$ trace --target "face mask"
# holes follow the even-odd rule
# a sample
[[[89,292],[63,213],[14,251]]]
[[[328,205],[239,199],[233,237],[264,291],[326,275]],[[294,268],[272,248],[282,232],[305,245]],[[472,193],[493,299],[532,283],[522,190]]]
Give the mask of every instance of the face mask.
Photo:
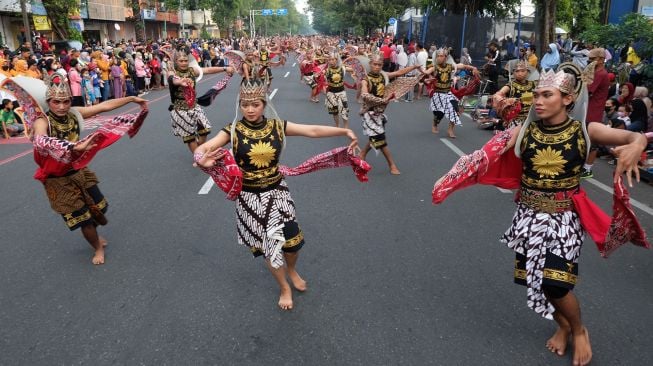
[[[617,112],[617,114],[619,117],[623,117],[627,114],[624,112]]]
[[[612,109],[611,107],[607,107],[607,105],[604,109],[606,113],[609,113]]]

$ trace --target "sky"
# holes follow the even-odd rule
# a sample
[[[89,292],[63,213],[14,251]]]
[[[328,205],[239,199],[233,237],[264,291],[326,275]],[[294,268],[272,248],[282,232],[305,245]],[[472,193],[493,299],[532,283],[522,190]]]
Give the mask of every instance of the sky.
[[[305,14],[308,16],[309,20],[309,22],[312,22],[312,13],[310,12],[306,13],[304,10],[304,9],[307,5],[307,1],[305,0],[294,0],[297,11],[301,14]]]

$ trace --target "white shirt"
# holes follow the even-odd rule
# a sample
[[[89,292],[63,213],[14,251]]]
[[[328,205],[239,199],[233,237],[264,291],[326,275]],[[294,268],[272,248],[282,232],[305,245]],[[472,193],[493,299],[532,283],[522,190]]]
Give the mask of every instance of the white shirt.
[[[422,49],[421,51],[417,53],[416,60],[416,64],[420,66],[422,70],[426,70],[427,61],[428,57],[428,52],[427,54],[426,50]]]

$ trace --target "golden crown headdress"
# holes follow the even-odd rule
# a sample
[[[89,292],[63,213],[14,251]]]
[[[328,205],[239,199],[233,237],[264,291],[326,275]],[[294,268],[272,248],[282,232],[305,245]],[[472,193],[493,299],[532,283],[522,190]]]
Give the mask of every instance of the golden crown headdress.
[[[442,47],[441,47],[436,50],[436,56],[445,55],[443,56],[448,56],[449,52],[448,48]]]
[[[372,62],[383,62],[384,60],[383,54],[381,52],[375,51],[376,52],[372,52],[369,57],[371,63]]]
[[[239,100],[242,101],[250,101],[259,100],[266,101],[267,93],[267,87],[265,83],[261,80],[256,79],[254,80],[245,81],[240,87]]]
[[[522,70],[529,70],[529,64],[524,60],[519,60],[515,65],[513,71]]]
[[[66,77],[56,73],[53,74],[44,77],[44,81],[46,85],[46,101],[53,100],[69,100],[73,97],[69,85],[68,80]]]
[[[562,70],[557,72],[557,73],[550,69],[541,73],[541,74],[537,89],[541,88],[552,87],[557,89],[561,92],[565,94],[570,94],[575,95],[576,93],[575,86],[576,88],[575,75],[569,74]]]

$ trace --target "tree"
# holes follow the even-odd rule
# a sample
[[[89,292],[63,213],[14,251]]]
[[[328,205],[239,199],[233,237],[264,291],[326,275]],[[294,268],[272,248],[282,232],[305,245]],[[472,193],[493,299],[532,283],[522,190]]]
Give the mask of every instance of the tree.
[[[49,0],[47,1],[43,1],[43,4],[52,22],[51,22],[54,30],[61,39],[67,39],[82,40],[81,33],[70,25],[69,15],[74,12],[79,12],[79,0]]]
[[[422,7],[431,6],[437,10],[443,10],[445,9],[453,14],[463,14],[466,9],[469,14],[474,14],[478,13],[483,14],[488,14],[497,17],[505,17],[511,13],[518,7],[522,0],[505,0],[501,1],[491,0],[427,0],[422,2]]]
[[[556,0],[538,0],[535,2],[536,8],[536,19],[540,29],[539,33],[540,35],[539,39],[536,39],[537,49],[542,53],[548,49],[548,44],[555,42],[556,14]]]
[[[601,0],[558,0],[556,7],[556,24],[568,30],[575,37],[582,33],[594,25],[600,23],[601,5]]]
[[[653,24],[651,24],[646,16],[636,13],[629,13],[624,16],[619,24],[594,24],[581,34],[582,39],[600,46],[617,49],[625,47],[633,44],[638,55],[645,59],[653,57]]]

